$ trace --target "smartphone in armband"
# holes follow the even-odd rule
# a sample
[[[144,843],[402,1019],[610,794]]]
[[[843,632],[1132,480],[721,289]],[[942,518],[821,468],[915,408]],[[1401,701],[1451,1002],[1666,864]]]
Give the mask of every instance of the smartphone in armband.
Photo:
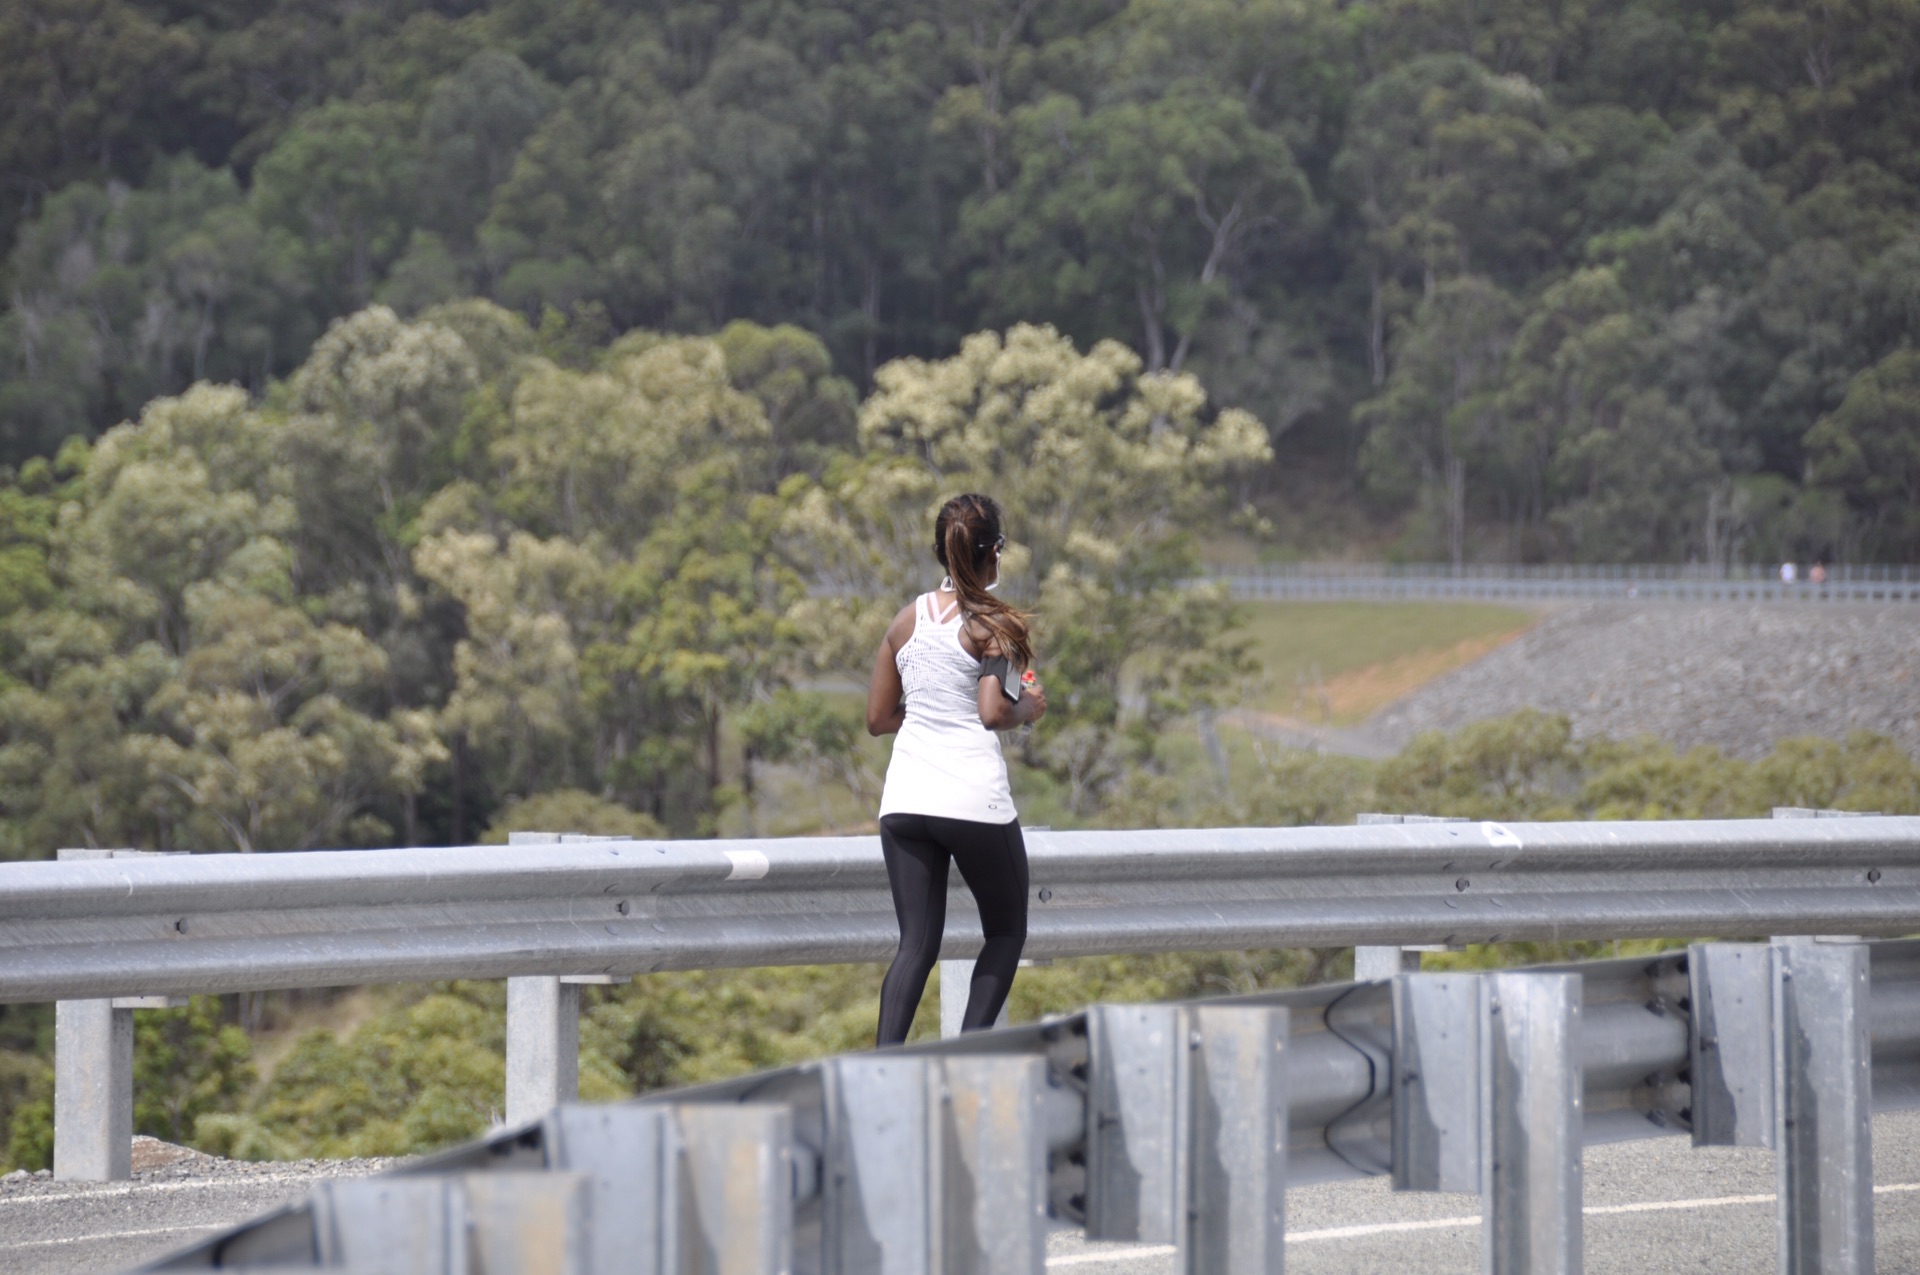
[[[1017,703],[1021,697],[1023,686],[1020,676],[1014,671],[1009,660],[1004,655],[981,661],[981,677],[993,676],[998,679],[1003,696],[1009,700]]]

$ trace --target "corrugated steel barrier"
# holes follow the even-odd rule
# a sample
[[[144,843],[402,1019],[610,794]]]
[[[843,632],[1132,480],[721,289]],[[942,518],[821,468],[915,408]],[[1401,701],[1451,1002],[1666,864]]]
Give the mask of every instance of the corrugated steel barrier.
[[[1807,939],[1700,945],[1658,956],[1538,970],[1426,974],[1185,1004],[1105,1005],[1054,1020],[920,1047],[856,1054],[601,1108],[573,1104],[383,1177],[325,1183],[307,1200],[163,1261],[150,1270],[240,1268],[466,1275],[469,1271],[748,1275],[1043,1274],[1047,1230],[1082,1227],[1089,1238],[1174,1245],[1176,1271],[1242,1275],[1283,1270],[1287,1186],[1388,1173],[1396,1190],[1479,1192],[1484,1270],[1502,1275],[1582,1270],[1580,1150],[1594,1143],[1688,1133],[1695,1145],[1772,1146],[1778,1162],[1781,1272],[1866,1275],[1873,1270],[1871,1111],[1920,1106],[1920,943]]]

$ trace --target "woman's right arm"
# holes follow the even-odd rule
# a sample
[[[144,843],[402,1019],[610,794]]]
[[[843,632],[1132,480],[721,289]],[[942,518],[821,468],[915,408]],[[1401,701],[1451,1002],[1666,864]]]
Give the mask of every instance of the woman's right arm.
[[[1018,701],[1008,700],[1001,688],[999,676],[981,677],[978,682],[978,708],[983,726],[990,731],[1006,731],[1038,721],[1047,711],[1044,688],[1037,682],[1026,684]]]
[[[1047,708],[1044,688],[1036,681],[1024,684],[1018,700],[1008,699],[1002,688],[1002,676],[1016,675],[1002,657],[1000,645],[987,634],[980,637],[978,647],[982,660],[994,662],[1007,671],[982,674],[977,683],[977,705],[982,724],[987,730],[996,732],[1010,730],[1036,722],[1045,715]]]

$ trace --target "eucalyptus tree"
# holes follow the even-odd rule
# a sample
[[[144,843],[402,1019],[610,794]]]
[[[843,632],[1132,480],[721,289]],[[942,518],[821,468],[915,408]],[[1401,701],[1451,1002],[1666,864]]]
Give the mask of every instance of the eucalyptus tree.
[[[1072,809],[1083,814],[1134,763],[1155,764],[1159,733],[1173,720],[1213,701],[1246,666],[1231,632],[1233,607],[1223,590],[1194,585],[1198,535],[1241,513],[1225,501],[1226,479],[1270,458],[1265,428],[1244,410],[1214,408],[1191,375],[1147,372],[1138,356],[1118,342],[1104,341],[1083,352],[1054,329],[1024,325],[970,336],[952,359],[894,361],[878,371],[876,391],[861,408],[859,449],[799,496],[788,520],[819,588],[793,603],[790,616],[820,663],[860,675],[883,626],[902,603],[938,578],[928,547],[933,516],[942,500],[963,491],[985,491],[1004,503],[1009,541],[1002,568],[1009,589],[1038,616],[1040,661],[1058,719],[1035,732],[1024,758],[1062,781]]]

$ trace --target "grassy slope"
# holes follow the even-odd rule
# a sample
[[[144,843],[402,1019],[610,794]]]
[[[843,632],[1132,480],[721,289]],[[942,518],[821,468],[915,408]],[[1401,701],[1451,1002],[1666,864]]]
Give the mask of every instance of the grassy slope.
[[[1270,712],[1342,723],[1356,722],[1436,676],[1463,665],[1524,632],[1536,619],[1530,612],[1479,603],[1301,602],[1297,603],[1251,603],[1246,606],[1251,654],[1264,673],[1250,706]]]

